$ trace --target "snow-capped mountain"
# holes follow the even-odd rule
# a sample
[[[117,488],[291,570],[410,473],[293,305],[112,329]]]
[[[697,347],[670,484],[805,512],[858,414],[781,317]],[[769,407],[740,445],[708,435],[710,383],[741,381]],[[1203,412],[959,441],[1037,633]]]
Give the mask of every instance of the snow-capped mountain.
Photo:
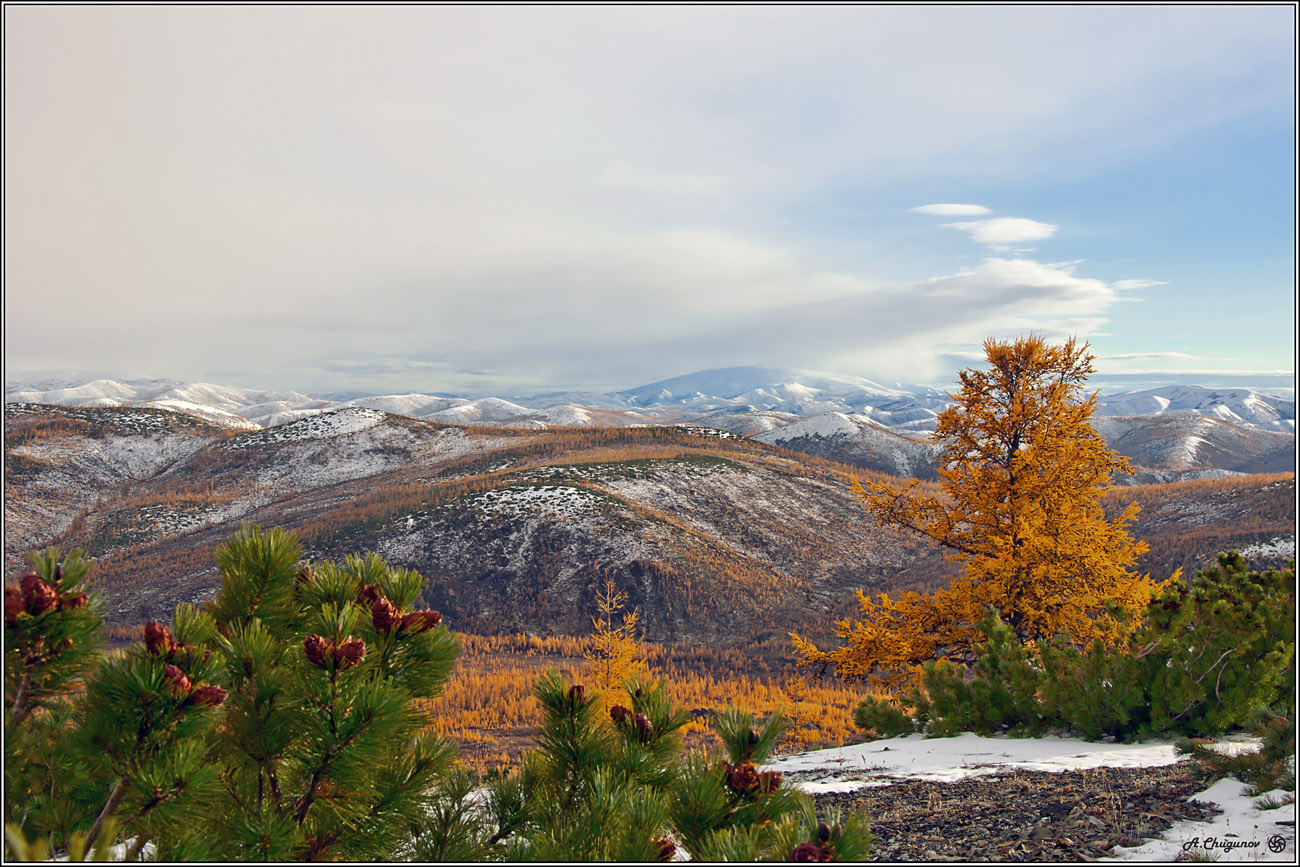
[[[898,384],[888,386],[860,377],[793,369],[750,366],[701,371],[622,391],[606,393],[554,392],[532,396],[464,398],[412,393],[333,400],[291,391],[272,391],[166,380],[127,381],[99,380],[82,383],[47,382],[6,386],[5,402],[39,403],[89,407],[150,407],[180,411],[226,427],[241,429],[273,426],[332,409],[359,406],[436,422],[541,427],[556,425],[709,424],[747,435],[831,413],[872,422],[901,434],[923,436],[934,430],[937,415],[951,403],[945,392],[931,388]],[[1204,416],[1250,427],[1294,434],[1295,402],[1247,388],[1223,389],[1171,386],[1139,392],[1100,396],[1097,416]]]
[[[639,407],[678,407],[701,411],[749,406],[756,410],[791,412],[804,416],[831,411],[850,412],[877,405],[914,397],[914,392],[900,387],[889,387],[861,377],[793,369],[744,366],[701,371],[614,393],[629,405]]]
[[[173,410],[195,416],[223,427],[242,429],[264,427],[292,421],[303,415],[321,411],[337,404],[296,392],[250,389],[201,383],[184,383],[172,380],[153,380],[121,381],[102,379],[78,384],[45,382],[32,385],[6,385],[5,402],[38,403],[83,407],[137,407]]]
[[[753,435],[753,439],[821,457],[865,467],[896,476],[932,479],[936,477],[933,462],[938,455],[939,448],[928,441],[898,433],[865,416],[852,416],[835,412],[802,419],[776,429]]]
[[[1166,415],[1200,415],[1278,431],[1295,432],[1295,402],[1246,388],[1217,389],[1189,386],[1170,386],[1138,392],[1101,396],[1098,400],[1098,416]]]

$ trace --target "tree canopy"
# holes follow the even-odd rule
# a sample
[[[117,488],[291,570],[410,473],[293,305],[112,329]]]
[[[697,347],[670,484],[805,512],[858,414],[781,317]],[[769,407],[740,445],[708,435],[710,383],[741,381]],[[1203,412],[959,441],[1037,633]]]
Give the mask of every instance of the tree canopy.
[[[921,496],[915,482],[907,486],[853,480],[854,489],[872,517],[884,524],[907,528],[940,545],[962,569],[947,588],[931,594],[908,593],[896,601],[883,594],[874,600],[859,591],[861,620],[835,624],[844,646],[827,652],[792,634],[803,665],[834,669],[851,680],[875,676],[898,683],[926,659],[968,657],[976,624],[991,605],[1023,641],[1039,641],[1063,633],[1078,642],[1117,637],[1128,611],[1143,611],[1154,587],[1149,577],[1131,571],[1145,545],[1130,538],[1126,528],[1137,515],[1136,503],[1109,519],[1100,502],[1115,473],[1132,472],[1125,458],[1113,452],[1089,422],[1096,409],[1096,396],[1082,393],[1095,357],[1073,339],[1057,347],[1034,335],[1007,342],[989,339],[983,344],[989,369],[964,369],[953,405],[940,414],[933,439],[943,447],[937,469],[944,497]]]

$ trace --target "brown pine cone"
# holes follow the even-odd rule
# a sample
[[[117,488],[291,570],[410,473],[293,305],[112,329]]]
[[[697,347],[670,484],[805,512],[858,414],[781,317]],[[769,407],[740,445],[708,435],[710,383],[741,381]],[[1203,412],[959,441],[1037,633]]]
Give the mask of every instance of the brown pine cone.
[[[215,685],[204,685],[194,690],[190,696],[190,700],[197,706],[217,707],[223,703],[227,694],[225,690]]]
[[[64,597],[59,600],[59,608],[72,610],[81,607],[87,603],[88,597],[85,591],[77,594]]]
[[[378,597],[372,606],[372,622],[377,632],[388,633],[395,625],[399,625],[400,621],[396,610],[392,603],[383,597]]]
[[[400,628],[417,633],[436,628],[441,618],[440,612],[429,610],[420,610],[405,615],[402,619]]]
[[[357,595],[357,602],[368,607],[372,606],[378,599],[383,598],[379,590],[379,583],[375,582],[360,588]]]
[[[58,602],[58,595],[56,590],[33,573],[29,573],[23,577],[22,585],[24,594],[25,608],[29,614],[38,615],[57,606]]]
[[[173,694],[177,696],[188,695],[191,689],[191,683],[188,677],[177,667],[169,664],[165,668],[163,672],[163,678],[170,683]]]
[[[667,862],[672,860],[676,851],[676,847],[673,842],[664,838],[662,838],[656,841],[657,856],[657,860],[661,862]]]
[[[5,592],[5,619],[6,623],[11,624],[15,623],[19,615],[24,612],[24,608],[22,592],[18,588],[12,587],[6,587]]]
[[[360,639],[351,639],[341,643],[334,651],[334,657],[340,669],[346,669],[356,666],[364,658],[366,650],[364,641]]]
[[[816,845],[810,842],[806,842],[798,845],[791,853],[790,860],[797,862],[821,862],[833,860],[833,855],[829,850]]]
[[[321,636],[316,634],[311,634],[304,641],[304,649],[307,660],[313,665],[319,668],[326,668],[326,657],[332,650],[332,645]]]
[[[610,708],[609,713],[611,717],[616,725],[621,725],[630,714],[629,709],[620,705],[616,705]]]
[[[144,627],[144,641],[147,652],[155,656],[165,655],[169,656],[175,644],[169,629],[156,621],[149,621]]]
[[[723,767],[727,769],[727,784],[736,792],[742,794],[753,794],[759,791],[760,783],[759,773],[752,763],[746,762],[738,766],[733,767],[725,763]]]

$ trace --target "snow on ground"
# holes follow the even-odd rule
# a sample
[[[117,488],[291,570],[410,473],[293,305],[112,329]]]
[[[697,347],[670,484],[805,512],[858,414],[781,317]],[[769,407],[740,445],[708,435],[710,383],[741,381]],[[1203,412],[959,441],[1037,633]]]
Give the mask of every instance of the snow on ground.
[[[1181,761],[1170,741],[1131,744],[1090,742],[1064,737],[1023,738],[985,737],[968,733],[950,738],[927,738],[915,735],[780,757],[762,767],[799,776],[789,784],[814,794],[883,785],[901,778],[951,782],[969,776],[994,776],[1003,769],[1051,771],[1056,772],[1104,767],[1156,767]],[[1206,822],[1178,822],[1159,837],[1131,849],[1116,848],[1114,860],[1169,861],[1194,855],[1224,861],[1296,862],[1295,804],[1272,810],[1259,810],[1244,792],[1246,786],[1232,779],[1222,780],[1193,797],[1197,800],[1214,803],[1225,812]],[[1233,754],[1255,748],[1257,739],[1234,736],[1221,740],[1215,748]]]
[[[1042,738],[990,738],[967,733],[951,738],[930,738],[914,735],[783,757],[770,762],[768,768],[784,772],[832,770],[842,779],[833,781],[837,791],[851,790],[844,783],[857,782],[856,789],[870,784],[870,777],[952,781],[971,776],[995,774],[1001,769],[1060,771],[1102,767],[1143,767],[1167,765],[1178,761],[1171,742],[1132,744],[1092,743],[1076,739],[1047,736]],[[798,784],[813,794],[824,791],[821,780]]]
[[[1268,542],[1255,544],[1244,547],[1239,552],[1249,563],[1253,558],[1265,557],[1269,558],[1280,557],[1294,558],[1296,551],[1296,541],[1295,536],[1289,537],[1276,537]]]
[[[1262,810],[1253,805],[1257,799],[1245,795],[1246,785],[1233,779],[1223,779],[1193,798],[1198,801],[1215,803],[1223,812],[1206,821],[1185,821],[1176,823],[1159,837],[1133,848],[1116,847],[1112,858],[1105,860],[1152,862],[1169,862],[1181,857],[1185,860],[1195,857],[1219,861],[1269,861],[1296,863],[1295,803],[1277,809]],[[1280,799],[1286,792],[1269,793]]]
[[[359,407],[350,407],[326,412],[313,412],[292,422],[286,423],[231,441],[229,448],[241,449],[254,445],[324,439],[352,434],[371,429],[383,422],[386,415],[381,411]]]
[[[559,485],[541,485],[534,487],[514,487],[490,490],[474,498],[472,503],[485,511],[500,513],[516,516],[544,512],[567,518],[574,518],[598,508],[599,498],[590,492],[575,487]]]

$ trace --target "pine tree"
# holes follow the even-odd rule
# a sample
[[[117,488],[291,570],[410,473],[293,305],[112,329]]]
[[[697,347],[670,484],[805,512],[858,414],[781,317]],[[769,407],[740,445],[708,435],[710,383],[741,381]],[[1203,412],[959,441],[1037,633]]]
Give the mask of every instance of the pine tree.
[[[4,666],[5,686],[5,820],[11,839],[38,838],[43,848],[30,850],[29,854],[73,847],[76,829],[84,831],[93,821],[101,788],[85,760],[70,744],[77,713],[71,699],[99,659],[100,602],[84,585],[91,565],[77,549],[62,557],[56,548],[29,554],[30,568],[16,585],[5,588]],[[84,850],[84,833],[79,842]]]
[[[869,513],[883,524],[906,528],[940,545],[962,569],[949,587],[928,595],[908,593],[896,601],[883,594],[876,601],[859,592],[861,620],[836,624],[843,646],[826,652],[796,635],[791,635],[805,665],[834,668],[839,675],[853,679],[878,676],[898,684],[926,660],[947,658],[969,663],[978,621],[991,604],[1021,642],[1049,640],[1061,632],[1080,644],[1099,637],[1114,642],[1126,629],[1122,610],[1142,611],[1154,587],[1149,579],[1129,571],[1146,546],[1131,539],[1125,529],[1137,513],[1136,503],[1114,518],[1106,518],[1099,500],[1116,472],[1131,472],[1125,459],[1109,450],[1103,438],[1088,424],[1096,409],[1096,395],[1082,396],[1093,357],[1072,339],[1059,347],[1032,336],[1009,343],[989,339],[984,344],[989,370],[962,370],[954,405],[940,414],[933,440],[943,448],[938,467],[944,498],[918,494],[916,481],[902,489],[884,483],[852,484]]]
[[[600,693],[589,693],[580,685],[568,685],[551,671],[539,680],[535,691],[544,715],[536,752],[525,756],[518,771],[490,782],[488,803],[494,831],[484,844],[490,854],[510,860],[586,861],[607,860],[642,862],[671,860],[680,846],[693,860],[863,860],[870,851],[871,837],[863,817],[834,815],[819,823],[810,796],[782,784],[779,772],[759,770],[787,727],[779,712],[759,727],[750,714],[730,708],[714,721],[727,754],[721,759],[694,753],[682,760],[680,729],[692,717],[668,700],[665,679],[650,683],[634,675],[622,684],[632,706],[606,705]]]
[[[148,845],[164,860],[387,860],[414,849],[414,839],[451,795],[464,802],[463,779],[447,779],[456,753],[451,743],[428,733],[428,703],[449,675],[460,646],[434,611],[412,610],[424,581],[417,573],[390,567],[376,556],[347,558],[344,564],[300,562],[301,550],[292,534],[247,525],[217,551],[222,583],[216,598],[203,610],[191,605],[178,606],[170,626],[150,621],[141,641],[100,661],[70,715],[75,724],[59,759],[87,763],[85,778],[99,782],[97,810],[65,836],[67,848],[96,846],[115,826],[129,843],[125,856],[132,860]],[[14,629],[34,630],[58,608],[21,598],[22,610],[15,604]],[[469,824],[447,824],[443,851],[460,853],[475,846]],[[23,679],[6,659],[6,681]],[[19,765],[53,767],[29,755]],[[48,595],[32,581],[34,598]],[[6,800],[7,813],[21,806]]]
[[[1219,555],[1217,566],[1199,571],[1189,587],[1178,579],[1151,601],[1149,625],[1138,653],[1145,668],[1150,709],[1149,730],[1194,734],[1209,734],[1247,723],[1256,709],[1273,704],[1295,707],[1295,565],[1283,570],[1252,571],[1241,554],[1231,551]]]

